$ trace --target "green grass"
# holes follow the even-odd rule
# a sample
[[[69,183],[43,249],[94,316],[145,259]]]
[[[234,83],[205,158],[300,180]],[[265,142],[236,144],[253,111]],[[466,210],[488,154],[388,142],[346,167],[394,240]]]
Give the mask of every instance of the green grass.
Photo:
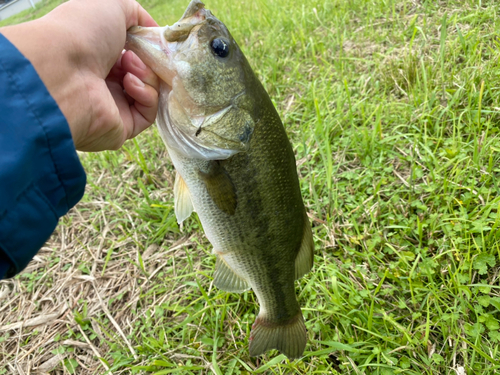
[[[307,323],[309,342],[302,360],[290,362],[274,351],[258,360],[248,356],[248,334],[258,309],[252,291],[239,295],[219,291],[211,285],[214,260],[196,215],[188,220],[181,233],[174,219],[172,194],[173,170],[157,132],[152,128],[119,151],[83,155],[82,160],[88,174],[89,186],[83,201],[63,222],[57,236],[69,230],[92,233],[79,245],[103,260],[92,270],[92,261],[74,264],[85,274],[103,278],[118,259],[131,264],[130,276],[137,279],[138,300],[127,305],[127,293],[107,302],[110,313],[128,315],[127,335],[136,357],[102,311],[88,312],[82,300],[72,310],[78,319],[60,338],[83,341],[82,331],[90,338],[114,373],[251,374],[416,374],[495,374],[500,372],[500,181],[500,50],[500,4],[496,1],[452,1],[280,0],[251,2],[207,0],[206,5],[227,25],[261,79],[282,116],[296,154],[303,195],[312,220],[316,251],[314,271],[297,283],[297,291]],[[188,2],[145,0],[141,2],[160,24],[176,22]],[[163,257],[148,267],[152,244]],[[29,286],[38,277],[31,272],[18,279]]]
[[[35,9],[30,8],[8,18],[0,21],[0,27],[25,22],[34,19],[39,18],[43,16],[59,5],[66,1],[64,0],[44,0],[35,4]]]

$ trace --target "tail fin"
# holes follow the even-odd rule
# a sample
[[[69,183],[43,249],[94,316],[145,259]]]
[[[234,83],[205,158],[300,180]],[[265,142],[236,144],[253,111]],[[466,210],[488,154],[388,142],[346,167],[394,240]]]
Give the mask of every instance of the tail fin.
[[[249,351],[251,356],[257,356],[266,352],[271,349],[277,349],[291,359],[299,358],[304,351],[307,339],[306,336],[306,330],[301,310],[295,317],[283,324],[278,324],[266,321],[258,316],[252,327],[250,338]]]

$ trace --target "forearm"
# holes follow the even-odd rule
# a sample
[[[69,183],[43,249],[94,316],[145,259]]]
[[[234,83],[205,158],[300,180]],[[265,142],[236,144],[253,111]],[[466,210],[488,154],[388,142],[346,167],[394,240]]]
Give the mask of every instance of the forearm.
[[[23,269],[55,229],[58,219],[80,200],[83,194],[85,185],[85,174],[76,153],[67,123],[58,106],[49,93],[30,63],[17,51],[15,47],[0,35],[0,106],[0,250],[0,272],[5,272],[9,268],[7,275],[11,275]],[[1,279],[6,274],[0,274]]]

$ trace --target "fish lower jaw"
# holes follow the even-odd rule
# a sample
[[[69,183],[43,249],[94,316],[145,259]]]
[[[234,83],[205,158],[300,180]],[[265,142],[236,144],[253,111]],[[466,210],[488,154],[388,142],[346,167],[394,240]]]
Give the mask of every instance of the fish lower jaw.
[[[165,77],[167,78],[160,77],[161,81],[160,82],[160,100],[164,100],[166,102],[168,97],[172,91],[173,90],[172,83],[172,79],[169,80],[170,77]]]

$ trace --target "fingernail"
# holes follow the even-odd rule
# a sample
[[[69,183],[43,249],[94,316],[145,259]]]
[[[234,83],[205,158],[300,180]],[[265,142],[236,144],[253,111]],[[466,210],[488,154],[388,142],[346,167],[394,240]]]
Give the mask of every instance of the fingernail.
[[[146,70],[147,68],[147,67],[138,56],[134,54],[133,62],[134,66],[141,70]]]
[[[134,75],[130,73],[128,73],[131,77],[133,82],[135,85],[140,87],[141,88],[145,87],[145,86],[144,82],[139,79],[139,78]]]

